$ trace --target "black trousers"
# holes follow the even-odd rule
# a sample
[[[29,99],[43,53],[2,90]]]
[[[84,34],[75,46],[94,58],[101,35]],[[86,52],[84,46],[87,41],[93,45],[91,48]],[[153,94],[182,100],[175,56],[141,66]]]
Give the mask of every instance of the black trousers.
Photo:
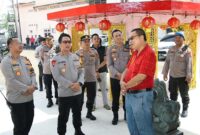
[[[53,82],[55,90],[55,98],[58,98],[58,85],[56,81],[54,79],[52,75],[53,74],[43,74],[44,76],[44,82],[46,90],[46,98],[50,99],[50,98],[54,97],[52,95],[52,79],[53,81]]]
[[[43,78],[42,80],[43,76],[43,67],[41,62],[40,61],[38,65],[39,73],[39,87],[42,91],[43,87]]]
[[[59,108],[58,106],[59,111],[58,122],[58,126],[57,131],[59,135],[65,135],[66,131],[66,124],[68,121],[70,110],[71,108],[72,110],[73,116],[72,114],[73,120],[73,124],[75,129],[79,129],[82,125],[81,114],[81,104],[82,96],[80,93],[80,95],[68,97],[60,97],[58,98],[58,102]]]
[[[28,135],[31,128],[34,116],[34,105],[33,101],[29,101],[31,102],[21,103],[9,103],[9,104],[11,107],[11,117],[14,125],[13,134],[14,135]]]
[[[116,79],[110,78],[111,86],[112,100],[112,111],[115,112],[113,113],[118,112],[119,108],[120,92],[121,94],[120,90],[121,92],[120,81]],[[125,112],[125,96],[122,96],[123,104],[123,108]]]
[[[87,107],[89,112],[92,112],[93,107],[96,95],[96,82],[85,82],[83,86],[82,87],[82,107],[84,103],[84,94],[86,88],[87,90],[87,98],[86,107]]]
[[[182,100],[183,106],[183,110],[187,110],[188,109],[189,99],[190,101],[188,92],[189,90],[189,86],[187,82],[186,80],[185,82],[186,77],[176,78],[170,77],[169,81],[169,85],[170,99],[176,101],[177,101],[178,95],[178,90],[179,90]]]

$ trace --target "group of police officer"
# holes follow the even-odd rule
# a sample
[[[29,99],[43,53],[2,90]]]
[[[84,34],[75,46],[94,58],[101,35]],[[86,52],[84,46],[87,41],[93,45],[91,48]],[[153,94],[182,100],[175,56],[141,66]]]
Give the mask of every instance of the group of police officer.
[[[75,130],[75,135],[84,135],[81,129],[82,122],[81,117],[81,113],[84,101],[84,93],[87,89],[87,99],[86,106],[88,110],[86,117],[91,120],[96,120],[96,117],[92,113],[96,96],[96,83],[99,82],[102,93],[104,106],[108,111],[110,108],[108,104],[106,85],[106,80],[107,66],[110,74],[110,79],[112,99],[112,106],[113,116],[112,125],[118,125],[118,114],[120,99],[120,92],[121,90],[120,81],[122,74],[125,69],[131,54],[129,48],[124,46],[123,35],[120,30],[117,29],[112,31],[113,45],[107,49],[100,44],[100,39],[98,34],[92,35],[93,47],[90,47],[90,35],[83,35],[80,40],[81,46],[79,50],[74,53],[71,52],[72,42],[71,36],[65,33],[61,34],[58,40],[59,42],[60,52],[52,57],[51,49],[53,45],[53,38],[41,39],[41,46],[36,49],[36,58],[40,58],[39,69],[42,70],[40,77],[40,86],[39,90],[43,90],[41,78],[43,73],[44,81],[48,102],[47,107],[51,107],[53,105],[52,98],[52,91],[51,84],[53,79],[55,90],[56,103],[58,103],[58,108],[59,112],[58,119],[57,131],[59,135],[65,135],[66,131],[66,126],[69,116],[70,109],[72,109],[73,123]],[[37,89],[37,85],[35,77],[35,73],[30,61],[26,57],[20,56],[23,47],[17,38],[10,38],[7,43],[9,50],[9,54],[2,60],[1,69],[5,77],[6,83],[8,104],[11,109],[11,115],[14,125],[13,135],[28,135],[33,121],[34,113],[33,92]],[[180,51],[183,45],[184,37],[182,34],[178,33],[175,40],[176,46],[169,50],[163,71],[165,81],[169,70],[170,70],[170,78],[169,85],[170,98],[173,100],[177,100],[177,88],[179,88],[183,103],[183,108],[182,117],[186,117],[189,101],[188,89],[189,90],[188,85],[192,77],[192,67],[191,52],[188,48],[184,53]],[[123,95],[123,107],[125,112],[125,98]],[[124,118],[126,121],[126,111],[124,114]]]

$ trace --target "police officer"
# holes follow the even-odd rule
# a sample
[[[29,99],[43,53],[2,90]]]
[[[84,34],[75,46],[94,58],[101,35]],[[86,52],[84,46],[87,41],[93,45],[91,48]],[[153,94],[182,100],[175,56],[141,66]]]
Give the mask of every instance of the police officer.
[[[43,69],[42,64],[40,60],[39,55],[40,50],[44,45],[45,47],[46,42],[45,44],[45,38],[41,37],[39,39],[39,44],[40,44],[37,48],[36,46],[35,53],[35,58],[37,58],[38,62],[39,76],[39,91],[43,91],[43,78],[42,80],[43,76]]]
[[[106,47],[101,45],[101,38],[100,40],[98,33],[97,35],[96,33],[91,36],[92,40],[92,48],[96,49],[98,53],[99,57],[100,65],[98,66],[97,77],[98,82],[102,93],[103,102],[104,106],[105,109],[110,110],[110,106],[108,105],[107,90],[107,75],[108,69],[107,71],[106,56]]]
[[[107,53],[107,63],[110,74],[110,78],[112,95],[112,109],[114,117],[113,118],[112,123],[113,125],[117,125],[118,121],[119,100],[120,98],[120,82],[121,76],[126,67],[126,63],[127,64],[130,57],[130,53],[129,49],[125,48],[123,41],[123,36],[121,31],[117,29],[116,29],[112,31],[112,36],[114,43],[113,45],[108,48]],[[125,106],[124,105],[125,99],[123,95],[123,108],[125,112]],[[125,113],[124,114],[124,119],[126,119]]]
[[[81,130],[82,121],[81,118],[81,110],[82,94],[81,87],[84,82],[84,71],[80,64],[79,59],[77,55],[70,52],[71,47],[72,47],[71,43],[71,39],[70,35],[63,33],[59,36],[59,40],[61,52],[54,57],[51,61],[51,67],[52,73],[55,79],[58,83],[58,95],[59,107],[58,126],[57,131],[59,135],[65,135],[66,131],[66,124],[68,120],[70,109],[72,109],[73,117],[73,123],[75,130],[75,135],[84,135],[84,134]]]
[[[167,81],[168,79],[168,71],[169,73],[169,85],[170,99],[176,101],[177,101],[178,93],[178,88],[182,99],[183,106],[183,110],[181,114],[181,117],[187,117],[188,112],[189,96],[188,92],[189,90],[189,85],[187,85],[191,82],[192,76],[192,60],[191,51],[188,47],[185,51],[183,48],[185,48],[184,41],[184,35],[180,33],[176,32],[178,33],[175,33],[175,41],[176,45],[169,49],[165,63],[162,71],[164,80]]]
[[[96,76],[96,72],[98,69],[99,62],[99,58],[98,54],[96,50],[92,48],[90,48],[90,39],[89,35],[85,35],[81,37],[81,45],[83,49],[78,50],[76,53],[79,57],[80,55],[80,59],[84,68],[85,73],[84,84],[82,87],[82,106],[84,102],[84,92],[86,87],[87,89],[87,101],[86,106],[88,110],[86,117],[87,118],[92,120],[96,120],[96,117],[92,114],[92,110],[94,105],[94,101],[96,96],[96,83],[97,79]]]
[[[29,132],[31,128],[34,116],[33,92],[37,89],[37,85],[34,70],[30,62],[26,57],[20,56],[21,53],[23,49],[23,45],[19,41],[17,38],[9,38],[7,41],[8,48],[9,50],[9,54],[2,59],[1,68],[2,72],[5,78],[6,84],[7,95],[8,105],[10,106],[11,112],[11,117],[14,125],[13,134],[16,135],[28,135]]]
[[[57,93],[58,85],[56,81],[55,81],[52,75],[50,67],[50,51],[53,45],[53,43],[52,38],[46,38],[46,45],[44,46],[40,49],[40,54],[39,52],[40,57],[43,67],[44,82],[46,90],[46,96],[48,100],[47,108],[48,106],[48,108],[52,106],[53,105],[52,96],[53,98],[52,93],[52,81],[53,79],[54,89],[55,87],[55,92],[56,104],[58,104],[57,98],[58,96],[58,91]]]

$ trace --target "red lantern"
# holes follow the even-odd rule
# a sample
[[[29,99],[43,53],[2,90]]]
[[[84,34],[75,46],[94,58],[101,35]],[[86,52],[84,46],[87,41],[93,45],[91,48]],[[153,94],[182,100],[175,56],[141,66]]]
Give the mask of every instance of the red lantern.
[[[142,21],[142,26],[145,28],[152,28],[155,24],[155,19],[153,18],[154,17],[149,16],[145,17]]]
[[[60,32],[63,32],[65,29],[65,25],[62,23],[58,23],[56,26],[56,30]]]
[[[111,25],[111,22],[109,20],[105,19],[103,21],[102,19],[99,23],[99,29],[102,30],[106,30],[110,29]]]
[[[180,24],[180,20],[175,17],[173,17],[168,20],[168,25],[172,28],[177,28]]]
[[[200,28],[200,21],[198,20],[193,20],[190,24],[191,29],[196,30]]]
[[[75,25],[75,28],[77,31],[81,31],[85,30],[85,24],[84,23],[80,21],[81,22],[77,22]]]

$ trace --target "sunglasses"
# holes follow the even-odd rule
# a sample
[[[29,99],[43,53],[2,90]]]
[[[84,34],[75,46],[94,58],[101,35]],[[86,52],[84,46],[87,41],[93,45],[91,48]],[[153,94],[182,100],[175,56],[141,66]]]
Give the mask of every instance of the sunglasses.
[[[90,42],[90,39],[85,39],[87,40],[83,40],[82,42]]]
[[[71,41],[69,40],[67,41],[62,41],[62,43],[66,44],[68,44],[66,43],[71,44]]]

